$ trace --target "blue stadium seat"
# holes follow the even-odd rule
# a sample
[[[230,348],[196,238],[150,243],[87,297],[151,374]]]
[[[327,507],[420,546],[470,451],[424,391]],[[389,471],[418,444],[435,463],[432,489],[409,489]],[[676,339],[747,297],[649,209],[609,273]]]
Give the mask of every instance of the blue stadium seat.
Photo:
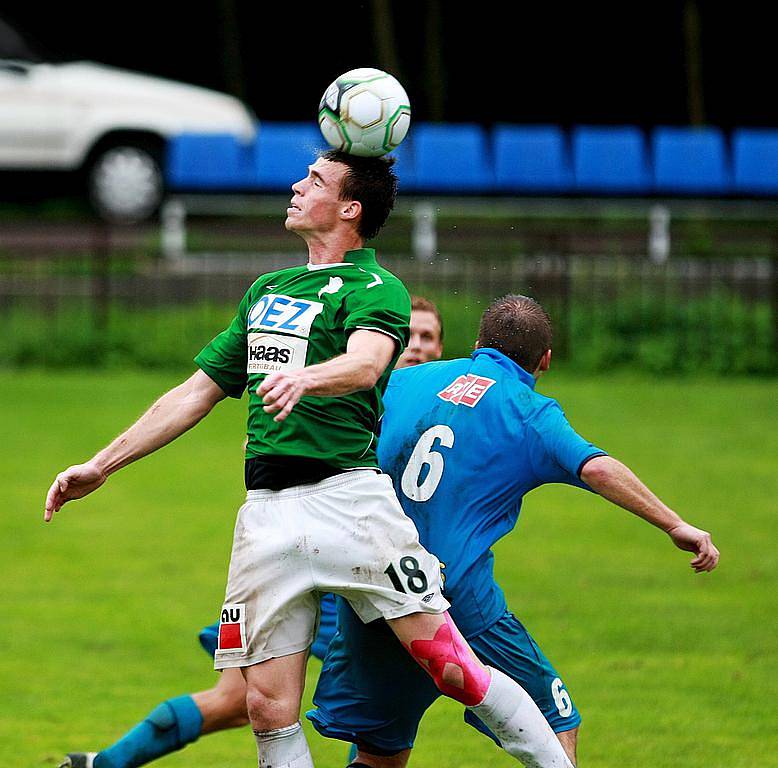
[[[412,139],[408,137],[390,155],[396,159],[396,163],[393,167],[398,179],[399,194],[416,192],[416,174],[415,153]]]
[[[316,161],[317,152],[329,148],[322,136],[317,124],[313,121],[300,123],[262,122],[259,127],[257,140],[255,144],[255,174],[254,183],[257,190],[284,192],[290,191],[291,184],[307,175],[307,166]]]
[[[250,188],[253,182],[252,161],[252,144],[243,143],[238,137],[231,134],[205,134],[185,133],[171,138],[167,147],[166,180],[170,187],[174,189],[207,190],[238,190]]]
[[[723,133],[717,128],[669,127],[656,128],[653,134],[654,174],[654,188],[656,192],[674,194],[726,194],[732,189]]]
[[[778,194],[778,129],[737,129],[733,135],[734,179],[735,190],[742,194],[771,195]]]
[[[499,190],[509,192],[567,192],[572,188],[572,176],[565,145],[565,137],[560,127],[549,125],[514,125],[502,124],[495,127],[492,134],[494,153],[495,183]]]
[[[574,129],[572,138],[575,184],[578,191],[604,194],[647,193],[652,188],[645,141],[642,132],[635,126],[604,127],[596,126],[579,126]]]
[[[420,191],[454,193],[490,192],[494,188],[492,168],[490,164],[486,132],[481,126],[474,124],[441,124],[423,123],[411,127],[416,169],[416,189]]]

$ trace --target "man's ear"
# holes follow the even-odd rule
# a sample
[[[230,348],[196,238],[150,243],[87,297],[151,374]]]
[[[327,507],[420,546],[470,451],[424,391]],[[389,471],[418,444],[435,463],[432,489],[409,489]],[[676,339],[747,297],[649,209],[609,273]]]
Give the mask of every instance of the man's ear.
[[[343,220],[352,221],[357,219],[362,214],[362,204],[358,201],[350,201],[341,208],[340,216]]]
[[[540,360],[537,369],[538,373],[543,373],[549,370],[551,361],[552,353],[551,349],[548,349],[543,355]]]

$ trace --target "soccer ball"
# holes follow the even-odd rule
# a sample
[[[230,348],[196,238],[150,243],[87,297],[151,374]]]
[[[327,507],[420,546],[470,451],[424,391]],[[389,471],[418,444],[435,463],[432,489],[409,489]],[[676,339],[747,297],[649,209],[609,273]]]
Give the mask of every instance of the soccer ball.
[[[377,69],[360,67],[338,77],[326,90],[319,104],[318,119],[320,128],[325,139],[334,148],[357,156],[381,156],[395,149],[406,136],[410,123],[410,103],[404,88],[392,75]]]

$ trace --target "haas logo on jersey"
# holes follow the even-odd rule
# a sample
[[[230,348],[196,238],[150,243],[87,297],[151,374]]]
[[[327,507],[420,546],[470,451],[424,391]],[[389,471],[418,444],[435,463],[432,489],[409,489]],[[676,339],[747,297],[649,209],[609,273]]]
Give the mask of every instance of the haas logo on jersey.
[[[247,330],[259,329],[277,331],[306,338],[310,335],[311,326],[316,317],[322,312],[324,304],[318,302],[295,298],[280,294],[267,294],[259,299],[250,309],[247,316]]]
[[[305,366],[308,341],[304,339],[277,334],[251,333],[248,336],[247,361],[247,373],[261,373],[266,374],[278,371],[290,371],[299,369]]]
[[[495,380],[486,377],[482,377],[471,374],[459,376],[436,396],[442,399],[457,405],[461,404],[470,407],[475,407],[490,387],[495,384]]]

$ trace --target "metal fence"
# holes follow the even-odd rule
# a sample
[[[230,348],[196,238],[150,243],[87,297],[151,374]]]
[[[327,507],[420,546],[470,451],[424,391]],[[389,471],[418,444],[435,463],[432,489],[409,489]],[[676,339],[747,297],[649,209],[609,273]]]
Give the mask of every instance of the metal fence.
[[[657,371],[778,374],[778,265],[770,225],[754,240],[754,228],[731,225],[721,243],[707,230],[704,254],[683,245],[684,254],[668,250],[664,259],[651,258],[652,223],[649,216],[592,228],[591,223],[572,216],[564,227],[548,219],[442,214],[435,222],[435,249],[419,248],[419,212],[410,208],[387,233],[381,261],[405,281],[411,292],[424,294],[439,304],[446,326],[446,354],[467,354],[475,338],[479,315],[493,298],[511,292],[531,294],[547,307],[555,326],[555,356],[580,369],[597,370],[621,366]],[[223,215],[190,219],[183,240],[170,225],[115,229],[89,222],[0,224],[0,311],[5,331],[0,346],[1,365],[134,365],[148,367],[191,366],[192,355],[230,320],[238,301],[258,273],[305,261],[299,241],[285,233],[274,217],[234,218]]]

